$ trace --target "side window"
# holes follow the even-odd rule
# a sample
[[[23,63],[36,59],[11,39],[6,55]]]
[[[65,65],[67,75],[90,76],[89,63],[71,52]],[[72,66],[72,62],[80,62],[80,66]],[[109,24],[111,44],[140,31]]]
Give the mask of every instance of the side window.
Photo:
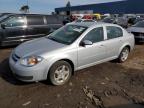
[[[44,21],[43,16],[27,16],[27,24],[30,25],[44,25]]]
[[[88,40],[94,43],[99,42],[104,40],[104,36],[103,27],[99,27],[97,28],[96,28],[92,30],[85,36],[84,40]]]
[[[20,16],[15,16],[8,18],[3,24],[7,27],[13,27],[20,26],[24,26],[25,24],[25,22],[24,17]]]
[[[112,26],[108,26],[106,27],[107,31],[107,38],[110,39],[117,38],[118,37],[122,37],[123,36],[123,32],[121,28]]]
[[[63,22],[59,20],[61,19],[58,18],[58,16],[46,16],[47,25],[48,24],[58,24]]]

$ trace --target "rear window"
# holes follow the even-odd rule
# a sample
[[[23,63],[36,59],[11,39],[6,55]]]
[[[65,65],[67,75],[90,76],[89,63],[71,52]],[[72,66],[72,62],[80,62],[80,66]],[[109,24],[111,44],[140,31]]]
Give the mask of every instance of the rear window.
[[[27,16],[27,24],[30,25],[43,25],[44,23],[44,21],[43,16]]]
[[[121,37],[123,36],[123,32],[121,28],[113,26],[108,26],[106,27],[107,31],[107,38],[110,39]]]
[[[47,25],[48,24],[59,24],[63,22],[59,19],[62,19],[58,16],[46,16]]]

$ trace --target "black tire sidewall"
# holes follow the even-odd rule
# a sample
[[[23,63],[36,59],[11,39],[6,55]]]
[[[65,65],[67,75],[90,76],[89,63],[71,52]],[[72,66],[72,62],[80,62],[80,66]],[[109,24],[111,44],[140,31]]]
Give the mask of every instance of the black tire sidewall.
[[[49,74],[49,79],[53,85],[62,85],[69,81],[70,78],[72,74],[72,68],[70,64],[68,62],[64,61],[56,61],[58,62],[54,63],[50,69]],[[65,65],[69,67],[69,75],[67,79],[67,80],[60,84],[55,81],[54,76],[55,70],[60,66],[62,65]]]

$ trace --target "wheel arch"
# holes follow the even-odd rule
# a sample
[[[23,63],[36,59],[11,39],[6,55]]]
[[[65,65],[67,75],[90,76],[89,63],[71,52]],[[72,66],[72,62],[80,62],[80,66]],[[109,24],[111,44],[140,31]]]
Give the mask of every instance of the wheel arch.
[[[128,47],[129,49],[129,51],[131,51],[131,47],[130,44],[126,43],[128,44],[125,44],[121,47],[119,51],[119,56],[120,54],[123,49],[123,48]]]
[[[67,59],[62,59],[58,60],[59,61],[65,61],[69,63],[71,65],[72,69],[72,74],[74,74],[75,67],[73,62],[71,61],[73,60]],[[56,62],[57,62],[57,61],[56,61]]]
[[[44,77],[45,75],[47,79],[48,78],[49,72],[51,68],[56,62],[61,61],[65,61],[69,63],[71,65],[72,69],[72,75],[74,75],[75,66],[73,61],[70,59],[66,58],[62,58],[60,59],[55,59],[51,60],[51,62],[48,67],[47,72],[44,73]]]

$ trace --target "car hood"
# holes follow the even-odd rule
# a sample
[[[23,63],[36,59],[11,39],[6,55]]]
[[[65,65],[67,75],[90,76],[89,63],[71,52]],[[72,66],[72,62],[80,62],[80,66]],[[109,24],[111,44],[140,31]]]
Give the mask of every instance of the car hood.
[[[144,33],[144,28],[140,27],[132,27],[128,28],[128,31],[131,32],[137,32]]]
[[[58,49],[65,47],[66,45],[56,42],[47,38],[39,38],[41,39],[37,39],[29,41],[28,41],[18,46],[14,51],[16,55],[20,57],[24,57],[32,55],[36,55],[40,56],[46,53],[51,52]]]

